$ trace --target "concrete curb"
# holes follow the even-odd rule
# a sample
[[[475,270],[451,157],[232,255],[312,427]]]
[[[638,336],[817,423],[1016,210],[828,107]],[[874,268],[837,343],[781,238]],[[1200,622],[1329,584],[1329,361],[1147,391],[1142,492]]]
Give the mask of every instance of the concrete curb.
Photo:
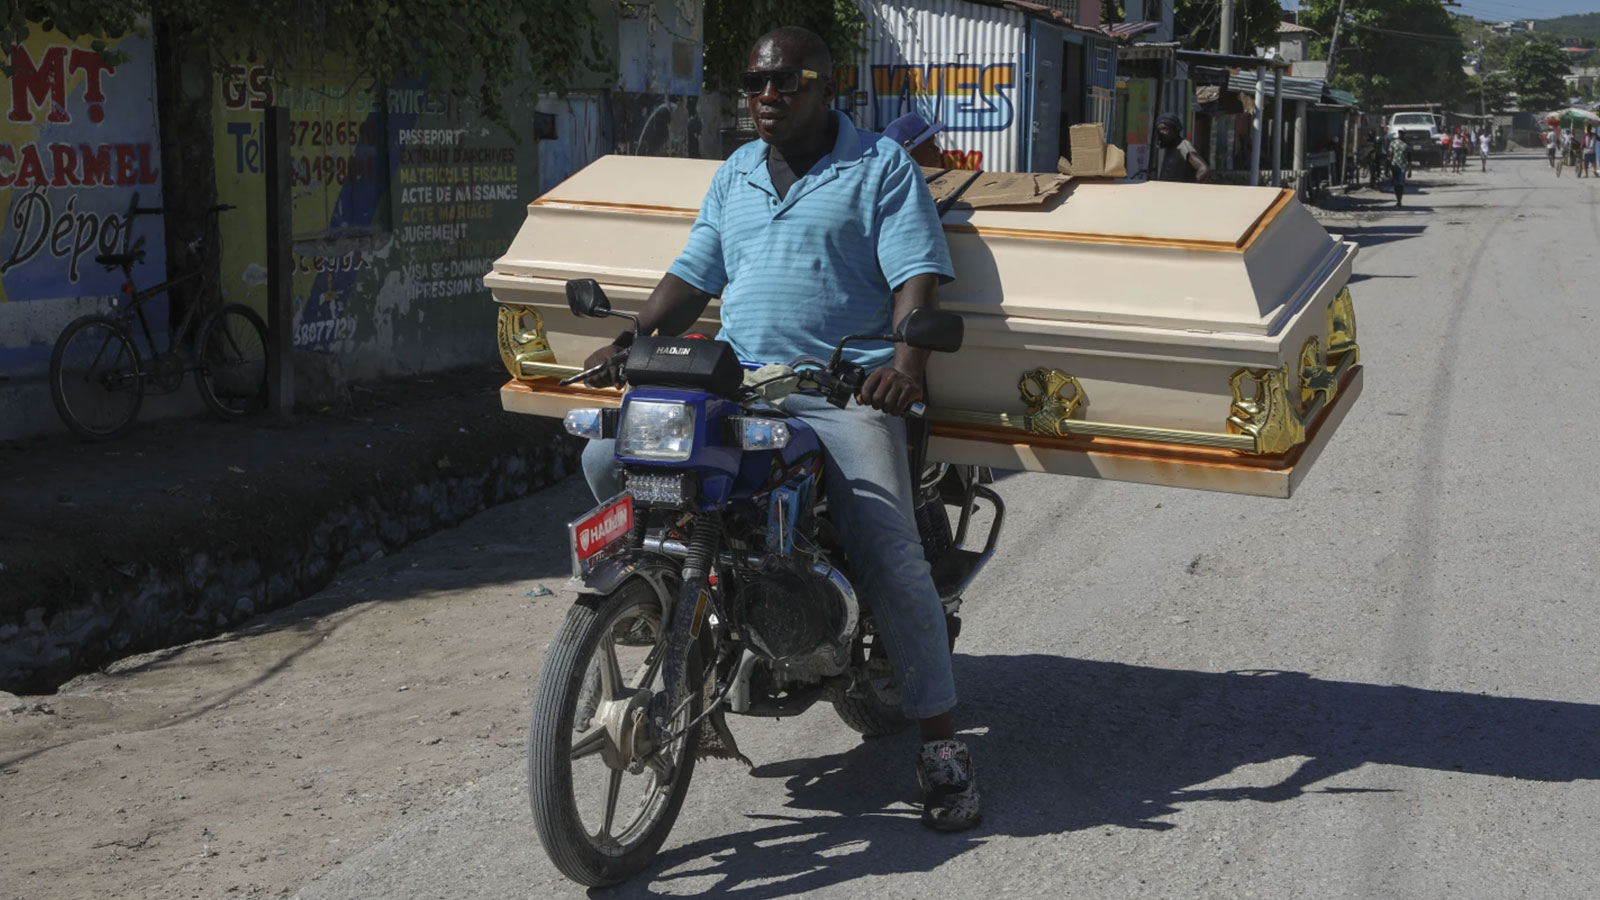
[[[387,554],[496,505],[521,498],[562,479],[575,470],[579,447],[556,427],[484,459],[469,472],[436,468],[437,476],[412,478],[396,485],[394,473],[376,473],[322,510],[307,510],[301,520],[312,524],[297,534],[283,535],[273,549],[239,546],[219,537],[212,545],[192,547],[181,559],[120,567],[123,586],[96,589],[86,597],[52,607],[30,606],[0,620],[0,690],[23,694],[52,692],[68,678],[128,655],[166,648],[221,633],[258,613],[289,605],[324,588],[339,572]]]

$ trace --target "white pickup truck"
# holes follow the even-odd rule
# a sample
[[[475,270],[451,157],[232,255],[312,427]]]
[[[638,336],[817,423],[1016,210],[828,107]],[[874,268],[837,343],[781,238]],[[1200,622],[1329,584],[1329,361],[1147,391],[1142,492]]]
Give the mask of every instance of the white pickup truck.
[[[1441,166],[1444,162],[1440,142],[1443,126],[1442,116],[1424,112],[1399,112],[1390,115],[1386,128],[1387,136],[1400,135],[1410,148],[1410,156],[1413,163],[1420,163],[1427,166]]]

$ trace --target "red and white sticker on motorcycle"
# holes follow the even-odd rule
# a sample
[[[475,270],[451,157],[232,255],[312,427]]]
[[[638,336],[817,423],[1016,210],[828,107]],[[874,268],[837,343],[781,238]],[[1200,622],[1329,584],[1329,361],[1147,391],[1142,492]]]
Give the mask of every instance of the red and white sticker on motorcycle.
[[[597,507],[569,524],[574,575],[582,577],[610,550],[615,549],[632,530],[634,521],[633,499],[631,493],[624,493]]]

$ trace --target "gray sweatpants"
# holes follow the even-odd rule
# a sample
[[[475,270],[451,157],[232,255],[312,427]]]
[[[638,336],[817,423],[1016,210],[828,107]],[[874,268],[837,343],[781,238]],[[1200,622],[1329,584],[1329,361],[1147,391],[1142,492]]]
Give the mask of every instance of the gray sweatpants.
[[[926,719],[954,708],[956,697],[944,613],[915,525],[904,420],[852,403],[842,411],[816,396],[795,394],[783,400],[783,406],[816,430],[826,450],[825,483],[832,517],[852,566],[858,592],[874,613],[879,630],[896,668],[906,715]],[[622,491],[622,483],[612,440],[596,440],[583,453],[584,474],[597,499],[606,499]]]

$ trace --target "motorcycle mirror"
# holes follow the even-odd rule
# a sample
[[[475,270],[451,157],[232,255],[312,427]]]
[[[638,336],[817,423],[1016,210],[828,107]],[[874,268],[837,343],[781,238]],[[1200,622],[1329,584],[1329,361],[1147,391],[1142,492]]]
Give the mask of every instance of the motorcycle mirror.
[[[964,337],[964,321],[960,315],[945,311],[920,307],[912,309],[900,323],[899,336],[908,346],[938,352],[957,352],[962,345]]]
[[[566,282],[565,288],[569,307],[575,316],[600,318],[610,315],[611,311],[609,301],[599,283],[593,279],[574,279]]]

